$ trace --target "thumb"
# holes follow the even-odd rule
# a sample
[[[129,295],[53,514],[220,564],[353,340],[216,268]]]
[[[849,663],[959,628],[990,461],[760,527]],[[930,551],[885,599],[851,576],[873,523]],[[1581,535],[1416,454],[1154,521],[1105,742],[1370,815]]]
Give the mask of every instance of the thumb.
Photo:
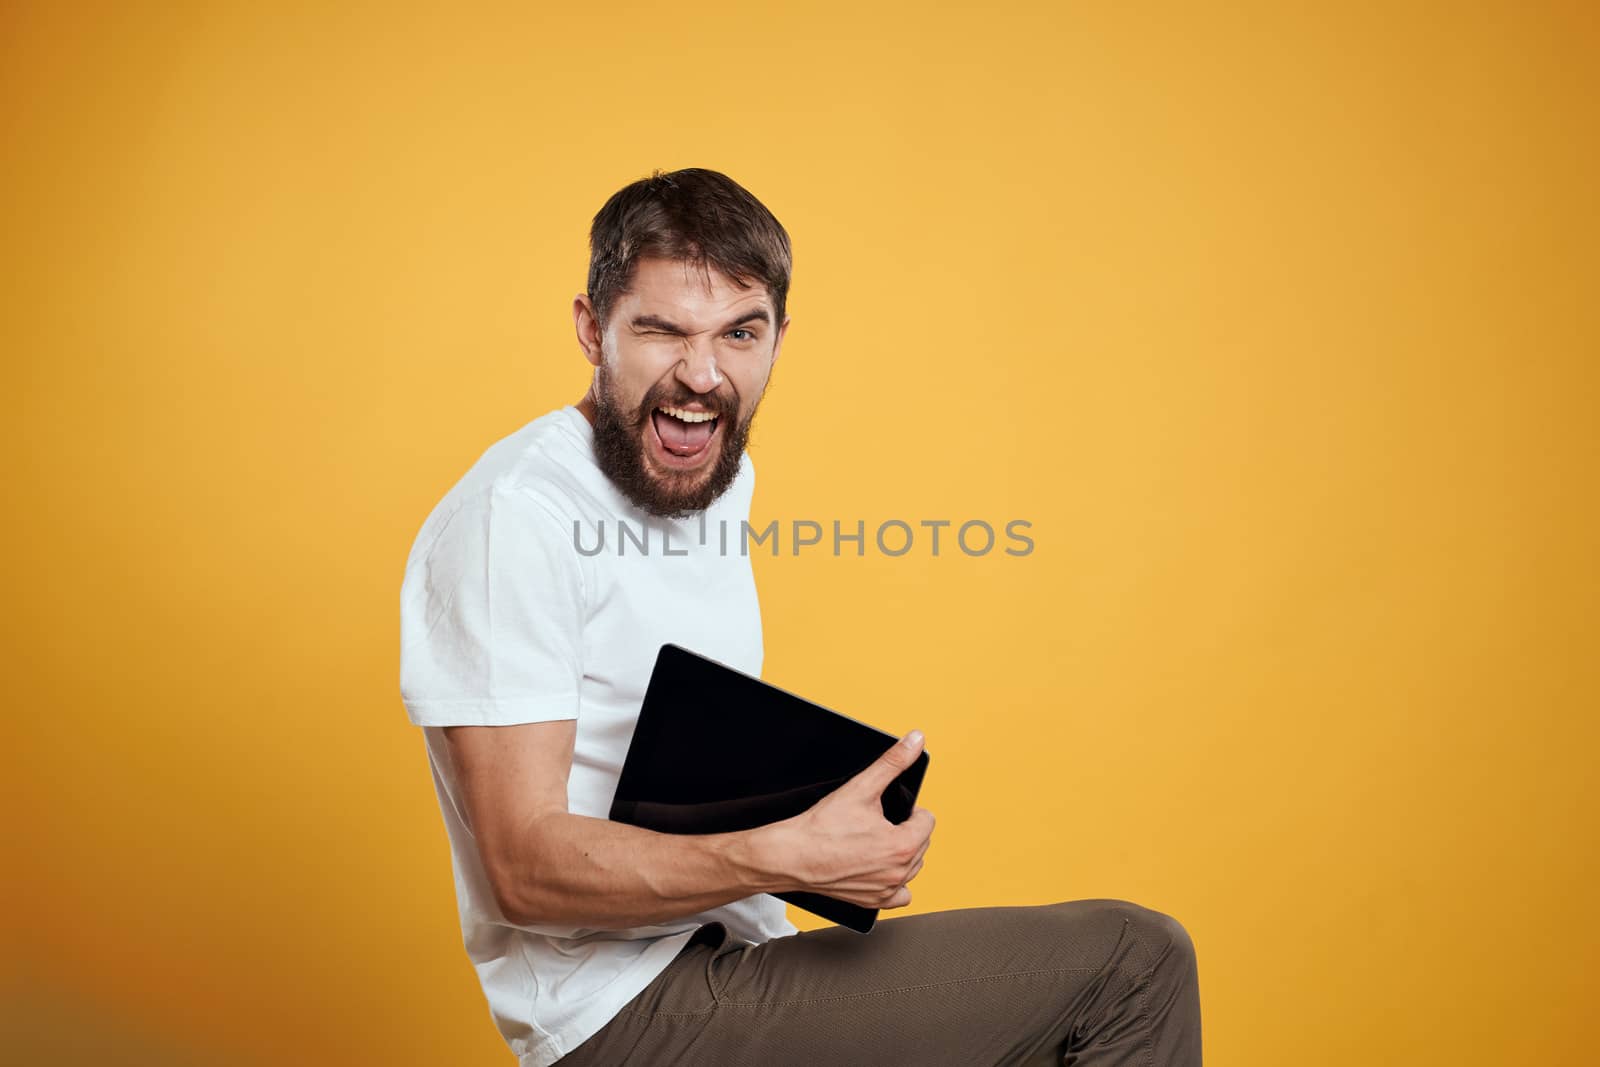
[[[879,797],[894,779],[913,764],[923,749],[924,737],[920,730],[913,730],[894,744],[847,783],[847,787],[875,798]]]

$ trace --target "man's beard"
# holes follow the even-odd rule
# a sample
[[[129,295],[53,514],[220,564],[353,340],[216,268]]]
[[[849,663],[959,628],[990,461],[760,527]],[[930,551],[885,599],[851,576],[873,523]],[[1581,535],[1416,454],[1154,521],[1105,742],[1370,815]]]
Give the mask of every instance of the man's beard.
[[[738,399],[719,393],[697,395],[674,380],[658,384],[647,393],[636,412],[625,412],[612,394],[610,380],[603,365],[596,372],[595,388],[594,451],[599,467],[635,506],[650,514],[677,519],[708,508],[736,479],[755,412],[741,424],[738,418]],[[708,477],[703,466],[693,470],[653,469],[647,465],[644,442],[655,430],[645,425],[659,406],[687,406],[697,401],[715,413],[723,441]]]

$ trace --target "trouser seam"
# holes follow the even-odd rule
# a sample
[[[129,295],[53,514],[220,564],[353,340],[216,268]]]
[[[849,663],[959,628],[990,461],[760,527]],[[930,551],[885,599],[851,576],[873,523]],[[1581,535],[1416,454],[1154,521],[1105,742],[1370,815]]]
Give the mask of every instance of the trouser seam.
[[[984,982],[999,979],[1047,975],[1051,976],[1072,973],[1094,973],[1100,969],[1091,967],[1071,967],[997,973],[908,986],[899,986],[881,990],[799,999],[742,1001],[723,999],[703,1010],[694,1012],[658,1012],[647,1014],[628,1009],[628,1013],[643,1019],[704,1016],[720,1008],[754,1008],[759,1009],[821,1004],[886,997],[917,991]]]
[[[1133,942],[1146,955],[1150,962],[1149,968],[1144,977],[1140,980],[1136,989],[1140,1007],[1139,1012],[1145,1021],[1143,1042],[1144,1054],[1143,1058],[1148,1067],[1156,1067],[1153,1029],[1151,1025],[1150,994],[1156,969],[1159,964],[1159,957],[1150,951],[1138,934],[1137,929],[1130,920],[1124,918],[1124,923]]]

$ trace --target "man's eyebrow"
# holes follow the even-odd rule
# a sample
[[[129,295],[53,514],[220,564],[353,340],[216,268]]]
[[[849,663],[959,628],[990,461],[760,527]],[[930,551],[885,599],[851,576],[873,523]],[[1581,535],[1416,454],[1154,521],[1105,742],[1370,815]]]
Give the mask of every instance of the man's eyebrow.
[[[761,322],[770,326],[772,321],[769,313],[764,307],[753,309],[723,326],[724,332],[751,322]]]
[[[632,330],[650,330],[685,336],[690,331],[670,321],[655,315],[639,315],[630,320],[629,325]],[[723,326],[721,331],[725,332],[748,323],[759,321],[770,326],[772,321],[770,313],[764,308],[757,308],[743,314]]]
[[[635,330],[652,330],[683,335],[688,331],[669,321],[654,315],[640,315],[630,320],[630,327]]]

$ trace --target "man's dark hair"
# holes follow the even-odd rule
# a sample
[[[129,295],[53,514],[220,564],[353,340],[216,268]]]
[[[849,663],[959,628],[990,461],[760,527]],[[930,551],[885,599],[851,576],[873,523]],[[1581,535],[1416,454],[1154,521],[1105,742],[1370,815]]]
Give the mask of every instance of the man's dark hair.
[[[591,228],[588,294],[602,327],[614,302],[631,284],[636,261],[642,257],[660,257],[684,261],[702,270],[711,266],[740,285],[765,284],[774,306],[774,328],[783,322],[792,266],[791,245],[785,229],[762,203],[726,175],[708,169],[690,168],[670,172],[658,171],[615,192],[595,217]]]

